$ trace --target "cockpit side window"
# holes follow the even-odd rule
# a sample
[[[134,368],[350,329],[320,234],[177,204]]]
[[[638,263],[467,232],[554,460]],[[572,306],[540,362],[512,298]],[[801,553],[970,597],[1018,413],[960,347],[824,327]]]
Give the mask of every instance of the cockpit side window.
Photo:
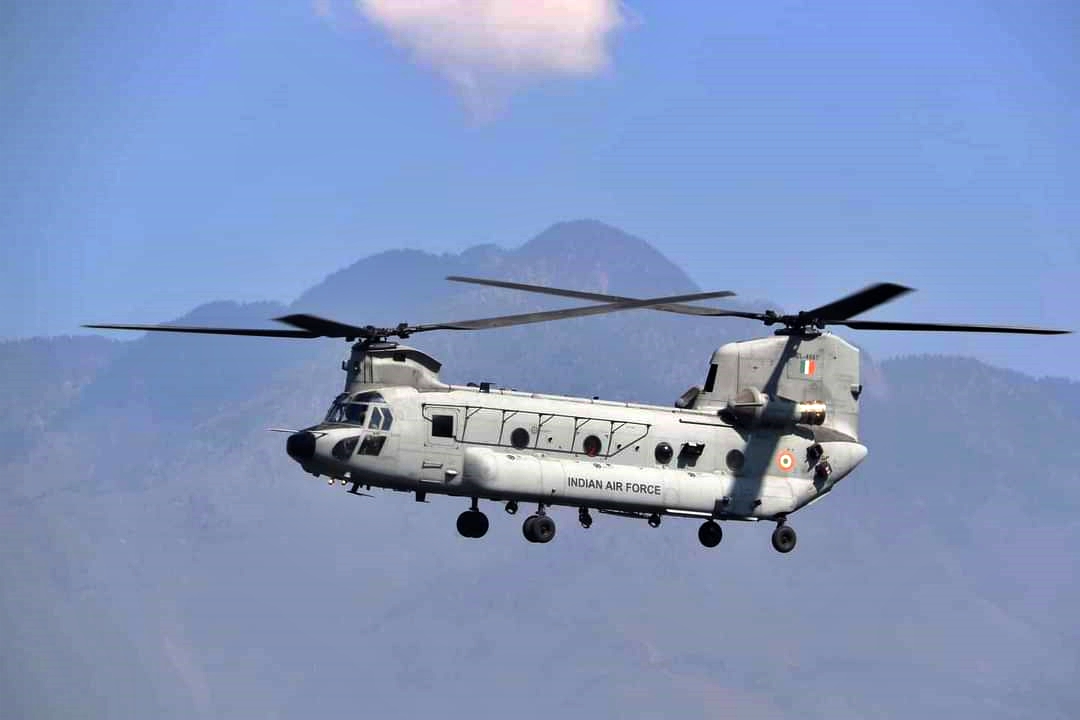
[[[388,407],[384,407],[382,410],[382,431],[388,431],[390,430],[393,419],[392,415]]]
[[[377,407],[372,408],[369,428],[376,430],[380,428],[382,420],[382,411]]]

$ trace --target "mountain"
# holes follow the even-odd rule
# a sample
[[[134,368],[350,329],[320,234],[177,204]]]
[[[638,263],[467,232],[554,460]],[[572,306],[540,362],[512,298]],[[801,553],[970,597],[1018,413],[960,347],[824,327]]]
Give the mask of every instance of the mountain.
[[[655,530],[635,521],[603,517],[587,532],[575,526],[573,512],[555,510],[560,535],[547,547],[523,542],[519,522],[490,507],[492,530],[482,542],[459,539],[453,527],[462,502],[440,497],[422,505],[399,493],[356,498],[303,473],[284,455],[282,438],[264,428],[310,424],[340,389],[344,343],[156,336],[126,341],[61,337],[0,345],[3,453],[0,464],[0,717],[411,717],[423,714],[480,717],[621,716],[862,718],[958,715],[1066,718],[1080,714],[1080,627],[1074,619],[1080,590],[1071,549],[1079,541],[1080,383],[1026,377],[961,357],[906,357],[868,365],[862,431],[871,453],[863,466],[825,501],[794,516],[801,544],[789,557],[771,551],[768,527],[731,523],[719,549],[698,546],[695,523],[671,519]],[[363,324],[448,320],[559,306],[551,299],[443,282],[447,274],[480,275],[636,294],[665,294],[696,290],[689,277],[645,242],[598,222],[559,223],[515,250],[483,245],[452,256],[400,251],[367,257],[331,276],[290,305],[213,303],[193,311],[183,322],[253,324],[300,309]],[[516,387],[670,403],[690,384],[701,382],[710,351],[723,341],[760,334],[760,325],[638,312],[478,333],[444,333],[414,338],[446,363],[445,377],[457,381],[488,379]]]
[[[102,370],[113,362],[120,352],[121,343],[101,337],[67,337],[54,339],[33,339],[0,343],[0,358],[2,362],[0,377],[0,451],[6,454],[15,452],[31,441],[30,434],[49,426],[76,401],[82,391]]]

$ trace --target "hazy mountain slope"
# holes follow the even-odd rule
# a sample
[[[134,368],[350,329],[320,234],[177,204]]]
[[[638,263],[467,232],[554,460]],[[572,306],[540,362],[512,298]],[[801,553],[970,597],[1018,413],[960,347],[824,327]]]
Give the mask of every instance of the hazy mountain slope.
[[[118,341],[95,337],[67,337],[0,342],[0,452],[16,452],[28,445],[27,433],[45,428],[75,403],[88,384],[122,352],[123,344]]]
[[[462,540],[453,529],[462,502],[437,498],[423,505],[394,492],[359,499],[298,471],[267,426],[305,424],[319,415],[340,387],[344,343],[282,343],[211,339],[200,352],[144,345],[142,362],[128,361],[129,385],[114,369],[100,394],[28,435],[30,442],[0,465],[0,638],[0,717],[416,716],[422,713],[461,716],[905,717],[951,713],[989,717],[1074,717],[1080,709],[1080,639],[1074,609],[1080,596],[1071,549],[1080,539],[1077,478],[1080,383],[1038,380],[954,357],[893,360],[867,374],[863,430],[872,453],[862,468],[826,501],[795,516],[801,544],[790,557],[768,547],[769,526],[729,524],[723,544],[711,552],[697,545],[694,522],[669,520],[656,530],[634,521],[603,517],[587,532],[576,526],[572,512],[558,510],[559,536],[548,547],[525,544],[516,518],[489,506],[493,529],[483,541]],[[546,326],[416,339],[446,361],[448,378],[494,380],[536,389],[670,400],[702,375],[711,346],[749,327],[636,312]],[[597,288],[604,272],[612,292],[678,292],[692,286],[632,238],[571,233],[597,227],[571,223],[516,250],[478,248],[458,256],[375,256],[334,276],[296,304],[331,302],[366,277],[378,277],[387,309],[411,302],[419,321],[495,314],[552,305],[501,291],[446,287],[437,278],[461,270],[462,257],[474,273]],[[255,362],[262,376],[239,391],[225,380]],[[653,285],[632,285],[636,266],[659,268]],[[575,238],[593,238],[594,255],[583,267]]]
[[[79,408],[83,413],[115,409],[127,412],[134,406],[151,413],[154,421],[169,426],[189,427],[193,422],[216,413],[233,402],[264,387],[274,372],[309,355],[312,349],[302,342],[255,338],[239,338],[149,333],[135,341],[125,343],[125,351],[118,354],[114,361],[87,389]],[[285,327],[270,320],[287,313],[283,306],[268,302],[240,304],[228,302],[217,302],[201,306],[171,324],[234,327]]]

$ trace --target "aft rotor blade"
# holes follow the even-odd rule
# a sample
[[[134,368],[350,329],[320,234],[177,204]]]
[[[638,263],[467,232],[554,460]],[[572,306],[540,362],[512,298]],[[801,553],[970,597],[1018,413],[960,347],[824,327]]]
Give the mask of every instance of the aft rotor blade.
[[[82,327],[97,329],[110,329],[199,334],[287,338],[310,339],[319,337],[319,334],[304,330],[233,328],[193,326],[169,325],[111,324],[89,324]]]
[[[630,297],[575,290],[523,283],[461,276],[447,276],[447,280],[455,282],[466,283],[571,298],[597,301],[607,303],[623,302],[636,300]],[[648,306],[652,309],[682,314],[697,315],[704,315],[709,314],[710,309],[675,303],[664,303],[664,304]],[[729,291],[723,291],[714,297],[732,297],[736,293]]]
[[[504,327],[603,314],[625,310],[654,307],[658,305],[695,301],[727,296],[725,291],[718,291],[642,299],[631,299],[607,304],[538,312],[426,325],[421,325],[409,328],[409,332],[418,332],[443,329],[450,330],[472,330]]]
[[[830,323],[841,325],[860,330],[924,331],[935,332],[1009,333],[1014,334],[1056,335],[1072,333],[1067,330],[1038,328],[1034,327],[928,323],[880,321],[867,321],[846,321]]]
[[[914,289],[893,283],[877,283],[838,300],[805,312],[804,316],[811,318],[823,320],[829,323],[836,321],[846,320],[875,307],[881,305],[913,290]]]

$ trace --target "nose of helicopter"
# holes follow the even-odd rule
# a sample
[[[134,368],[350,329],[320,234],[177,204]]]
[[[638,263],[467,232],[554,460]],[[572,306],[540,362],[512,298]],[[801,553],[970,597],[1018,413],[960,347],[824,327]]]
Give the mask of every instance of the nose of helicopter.
[[[310,432],[302,431],[290,435],[287,440],[286,447],[287,454],[295,460],[302,462],[309,460],[314,456],[316,447],[316,436]]]

